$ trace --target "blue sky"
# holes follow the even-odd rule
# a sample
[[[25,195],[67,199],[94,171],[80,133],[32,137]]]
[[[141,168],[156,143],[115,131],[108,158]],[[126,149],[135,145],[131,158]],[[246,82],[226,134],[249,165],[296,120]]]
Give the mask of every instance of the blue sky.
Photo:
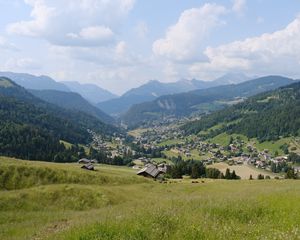
[[[48,75],[59,81],[75,80],[84,83],[93,83],[119,94],[131,88],[142,84],[151,79],[157,79],[166,82],[195,78],[205,80],[211,80],[229,72],[242,72],[249,75],[259,75],[278,74],[296,78],[300,78],[300,0],[294,0],[222,0],[216,1],[186,0],[39,0],[0,0],[0,71],[26,72],[39,75]]]

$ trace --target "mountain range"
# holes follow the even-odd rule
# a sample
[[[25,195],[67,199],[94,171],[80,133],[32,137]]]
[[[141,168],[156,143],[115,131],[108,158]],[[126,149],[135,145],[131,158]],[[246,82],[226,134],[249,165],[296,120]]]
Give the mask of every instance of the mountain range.
[[[99,103],[96,105],[106,113],[116,116],[119,116],[127,111],[132,105],[154,100],[159,97],[164,95],[180,93],[198,89],[205,89],[211,87],[233,83],[237,83],[245,81],[249,79],[249,77],[243,74],[239,73],[231,73],[223,76],[213,81],[207,81],[192,79],[194,80],[182,80],[175,82],[168,83],[160,82],[156,80],[152,80],[147,83],[140,86],[141,87],[134,88],[124,93],[121,97]]]
[[[92,103],[96,104],[97,103],[105,101],[118,97],[118,96],[94,84],[82,84],[75,81],[63,81],[65,82],[61,82],[65,85],[70,89],[70,91],[78,93],[83,97]]]
[[[117,96],[102,88],[94,84],[81,84],[77,82],[73,81],[67,82],[58,82],[51,78],[47,76],[37,76],[30,74],[24,73],[4,72],[0,72],[0,76],[6,77],[12,80],[21,86],[27,89],[40,90],[54,90],[68,92],[74,92],[78,93],[86,99],[92,103],[96,103],[107,100],[117,97]]]
[[[154,100],[158,97],[165,95],[185,92],[198,89],[202,89],[225,84],[242,82],[249,79],[249,77],[240,73],[229,73],[213,81],[189,80],[182,80],[170,83],[165,83],[153,80],[136,88],[131,89],[119,97],[116,95],[94,84],[83,84],[73,81],[58,82],[47,76],[37,76],[25,73],[0,72],[0,76],[8,77],[24,88],[32,90],[51,90],[63,92],[74,92],[79,94],[93,105],[105,112],[113,116],[119,116],[127,111],[132,105]],[[68,96],[68,104],[56,101],[56,99],[53,99],[58,93],[48,91],[44,100],[60,105],[65,108],[70,102],[71,93]],[[91,114],[91,106],[89,106],[88,110]],[[78,95],[74,101],[74,102],[78,101]],[[83,106],[87,104],[79,104],[79,106]]]
[[[188,92],[162,96],[154,100],[132,106],[121,118],[125,124],[131,127],[139,125],[151,121],[163,119],[163,118],[172,116],[177,117],[184,117],[189,116],[192,114],[197,114],[197,115],[214,111],[221,109],[230,104],[236,103],[250,96],[263,92],[275,89],[282,86],[292,83],[295,80],[279,76],[269,76],[260,78],[236,84],[232,84],[208,88],[206,89],[200,89]]]
[[[27,89],[43,90],[46,89],[62,91],[71,91],[68,87],[63,84],[58,82],[47,76],[37,76],[25,73],[4,72],[0,72],[0,76],[6,77],[10,79],[19,85]]]

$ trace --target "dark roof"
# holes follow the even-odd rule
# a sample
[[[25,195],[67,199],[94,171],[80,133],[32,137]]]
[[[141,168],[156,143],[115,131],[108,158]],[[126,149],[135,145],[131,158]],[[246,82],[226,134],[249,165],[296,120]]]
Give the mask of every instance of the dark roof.
[[[158,167],[152,164],[148,164],[145,166],[146,167],[142,169],[136,174],[141,175],[145,173],[149,175],[154,178],[155,178],[161,173],[163,172],[161,170],[157,168]]]
[[[88,170],[94,170],[94,166],[91,164],[86,164],[81,167],[82,168]]]
[[[83,159],[78,160],[78,163],[90,163],[91,161],[90,160],[86,158],[81,158]]]

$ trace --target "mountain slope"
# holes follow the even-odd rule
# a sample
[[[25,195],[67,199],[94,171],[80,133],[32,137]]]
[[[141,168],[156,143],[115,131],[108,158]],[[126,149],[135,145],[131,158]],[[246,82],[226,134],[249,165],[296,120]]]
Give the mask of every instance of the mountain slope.
[[[130,126],[139,125],[145,122],[162,119],[162,118],[171,116],[180,117],[188,116],[192,114],[200,114],[218,110],[229,104],[236,103],[246,97],[252,96],[259,93],[270,90],[292,83],[292,79],[276,76],[268,76],[236,84],[227,85],[192,91],[184,93],[162,96],[153,101],[140,104],[134,106],[121,117],[124,123]]]
[[[127,111],[132,105],[144,102],[153,100],[162,95],[171,94],[188,91],[196,89],[200,89],[209,87],[214,85],[212,82],[201,81],[197,80],[182,80],[174,83],[164,83],[154,80],[153,80],[137,88],[133,88],[121,96],[121,97],[100,103],[97,104],[98,107],[105,112],[114,115],[118,115]]]
[[[110,135],[118,131],[115,127],[103,123],[94,117],[76,111],[67,110],[45,102],[34,96],[7,78],[0,78],[0,155],[3,155],[28,159],[36,159],[53,161],[58,154],[67,154],[65,148],[59,142],[61,139],[74,144],[88,144],[92,138],[86,129],[90,129],[102,135]],[[69,154],[64,157],[68,159]]]
[[[83,84],[73,81],[66,81],[64,82],[63,82],[71,91],[79,93],[79,94],[92,103],[97,103],[110,100],[117,97],[118,96],[106,90],[101,88],[98,86],[94,84]]]
[[[109,123],[113,123],[114,119],[96,107],[92,105],[86,100],[77,93],[71,92],[65,92],[54,90],[29,90],[33,95],[47,102],[57,105],[57,106],[72,110],[80,111],[95,117],[102,121],[102,122]]]
[[[27,89],[32,89],[39,90],[48,89],[62,91],[70,91],[68,87],[61,83],[57,82],[51,78],[47,76],[35,76],[30,74],[24,73],[3,72],[0,72],[0,76],[6,77],[12,80],[18,84],[19,85]]]
[[[228,73],[218,78],[213,81],[216,87],[217,86],[221,85],[236,84],[241,83],[255,78],[256,77],[252,77],[252,78],[242,73],[236,73],[232,72],[234,73]]]
[[[187,134],[195,134],[208,129],[216,125],[222,126],[213,131],[210,131],[210,138],[223,132],[243,134],[250,138],[257,138],[261,141],[270,140],[275,140],[282,136],[285,137],[291,135],[296,136],[300,135],[300,81],[292,84],[275,90],[260,94],[250,98],[243,102],[225,109],[203,117],[201,120],[196,121],[186,124],[183,128]]]
[[[165,95],[186,92],[198,89],[205,89],[216,86],[242,82],[250,79],[249,77],[241,73],[229,73],[213,81],[205,81],[193,79],[191,80],[181,80],[176,82],[166,83],[161,82],[153,80],[137,88],[133,88],[118,98],[107,101],[97,104],[98,107],[105,112],[114,115],[119,115],[126,112],[129,108],[135,104],[141,103],[154,100],[158,97]]]

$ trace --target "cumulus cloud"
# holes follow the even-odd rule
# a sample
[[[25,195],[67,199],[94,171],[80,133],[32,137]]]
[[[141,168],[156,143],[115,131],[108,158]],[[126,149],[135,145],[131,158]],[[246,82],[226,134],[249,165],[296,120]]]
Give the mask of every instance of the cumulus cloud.
[[[114,40],[115,31],[118,31],[118,27],[124,18],[132,8],[134,4],[134,0],[112,0],[108,1],[104,0],[24,0],[26,4],[30,5],[32,7],[31,16],[31,20],[12,23],[7,26],[7,31],[12,34],[18,34],[27,36],[44,38],[54,45],[75,46],[101,46],[109,43]]]
[[[78,34],[74,33],[67,33],[66,36],[67,37],[65,42],[69,45],[81,46],[84,45],[94,46],[105,45],[106,43],[110,43],[113,42],[115,36],[111,29],[107,27],[103,26],[89,26],[91,27],[82,28]]]
[[[32,18],[32,20],[26,21],[22,21],[14,23],[8,25],[7,30],[10,33],[16,33],[21,35],[32,36],[38,36],[46,32],[46,31],[50,24],[52,16],[53,18],[55,14],[55,8],[48,7],[43,0],[24,0],[26,4],[30,5],[33,8],[30,15]]]
[[[226,9],[222,6],[215,4],[206,4],[199,8],[194,8],[186,10],[182,13],[177,23],[169,28],[166,33],[164,38],[156,40],[153,44],[153,51],[155,55],[165,57],[169,59],[176,61],[188,61],[197,59],[201,58],[201,51],[204,46],[205,41],[211,32],[214,28],[222,23],[220,16],[226,12]]]
[[[195,63],[190,69],[193,76],[208,71],[212,72],[220,70],[224,72],[233,71],[241,71],[259,74],[280,74],[295,75],[299,74],[300,60],[300,15],[284,29],[271,33],[267,33],[260,36],[246,39],[242,41],[237,41],[227,44],[219,46],[214,48],[210,47],[206,48],[205,53],[209,60],[207,63]]]

